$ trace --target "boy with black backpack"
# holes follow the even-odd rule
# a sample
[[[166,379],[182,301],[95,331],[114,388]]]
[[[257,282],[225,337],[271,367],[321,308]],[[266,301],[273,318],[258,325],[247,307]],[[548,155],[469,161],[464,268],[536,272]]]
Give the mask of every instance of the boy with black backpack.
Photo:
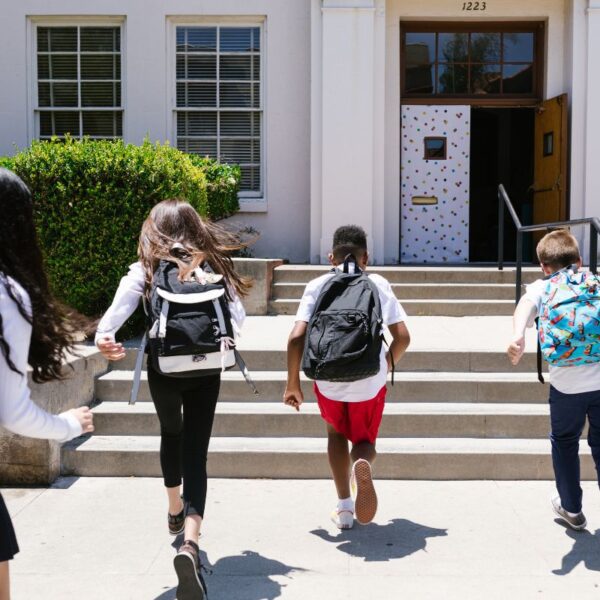
[[[580,484],[579,441],[587,418],[589,422],[588,442],[600,477],[600,279],[594,274],[587,271],[578,271],[582,263],[576,239],[567,230],[556,230],[544,236],[538,244],[537,253],[545,277],[528,286],[515,311],[513,323],[513,339],[508,348],[508,355],[513,365],[519,363],[525,348],[524,332],[538,317],[539,351],[549,365],[549,403],[550,407],[552,456],[558,495],[552,499],[553,511],[573,530],[585,529],[587,523],[582,510],[582,492]]]
[[[303,400],[299,375],[301,363],[305,375],[314,380],[314,388],[321,414],[327,424],[329,461],[338,496],[338,504],[330,517],[340,530],[353,527],[355,511],[357,520],[361,525],[371,522],[377,510],[377,496],[373,485],[371,466],[376,456],[375,444],[385,402],[387,374],[402,356],[409,344],[410,338],[405,324],[406,314],[397,300],[388,281],[377,274],[369,276],[364,272],[368,262],[366,234],[362,228],[350,225],[338,228],[334,234],[333,248],[328,257],[333,267],[331,271],[307,283],[288,342],[288,373],[283,402],[299,410]],[[393,339],[388,351],[382,344],[384,324],[388,327]],[[353,444],[349,452],[348,440]],[[355,496],[352,500],[351,488]]]

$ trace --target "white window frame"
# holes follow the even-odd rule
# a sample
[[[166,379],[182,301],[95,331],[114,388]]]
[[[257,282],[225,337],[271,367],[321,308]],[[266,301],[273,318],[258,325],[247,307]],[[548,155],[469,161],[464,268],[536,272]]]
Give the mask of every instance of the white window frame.
[[[35,15],[27,18],[28,78],[28,103],[27,112],[28,116],[27,135],[29,144],[40,138],[40,110],[47,109],[52,109],[52,107],[39,107],[38,84],[37,35],[37,27],[74,27],[99,26],[120,27],[121,59],[121,95],[122,133],[121,137],[116,139],[126,139],[127,100],[126,95],[126,36],[125,17],[121,16],[39,16]],[[80,112],[80,108],[73,108],[74,111]]]
[[[176,89],[177,84],[176,71],[176,30],[177,26],[230,27],[259,27],[260,31],[260,104],[259,108],[261,115],[260,146],[261,163],[260,167],[261,183],[261,191],[240,191],[238,195],[240,207],[240,212],[267,212],[267,206],[266,189],[267,185],[266,134],[266,100],[265,96],[266,64],[266,18],[262,16],[254,16],[234,17],[230,16],[216,17],[200,17],[196,15],[171,17],[167,19],[167,98],[167,127],[168,139],[175,148],[177,143],[177,108]]]

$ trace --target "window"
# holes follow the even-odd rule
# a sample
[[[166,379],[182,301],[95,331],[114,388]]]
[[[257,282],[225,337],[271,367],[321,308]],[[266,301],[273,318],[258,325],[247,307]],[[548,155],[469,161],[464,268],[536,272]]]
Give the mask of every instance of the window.
[[[122,136],[123,112],[121,94],[121,26],[97,26],[38,26],[36,33],[37,75],[37,104],[35,110],[37,118],[37,137],[42,139],[69,134],[77,139],[86,136],[98,139],[114,139]]]
[[[225,163],[234,163],[240,165],[242,173],[241,190],[245,196],[262,196],[261,144],[262,134],[261,53],[261,28],[257,26],[176,26],[176,92],[175,96],[176,146],[183,151],[208,156]]]
[[[446,149],[446,137],[424,137],[424,159],[429,160],[445,160],[447,156]]]
[[[543,27],[539,24],[460,24],[437,24],[426,25],[414,23],[404,25],[402,39],[402,65],[403,97],[471,97],[479,99],[486,96],[499,97],[539,97],[541,49]]]

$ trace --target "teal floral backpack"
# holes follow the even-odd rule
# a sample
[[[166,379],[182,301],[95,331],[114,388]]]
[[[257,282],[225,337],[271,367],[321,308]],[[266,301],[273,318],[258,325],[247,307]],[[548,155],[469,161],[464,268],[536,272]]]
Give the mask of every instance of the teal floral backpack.
[[[551,365],[557,367],[576,366],[600,361],[600,280],[597,275],[587,271],[580,272],[573,265],[550,276],[547,280],[538,323],[539,343],[542,357]]]

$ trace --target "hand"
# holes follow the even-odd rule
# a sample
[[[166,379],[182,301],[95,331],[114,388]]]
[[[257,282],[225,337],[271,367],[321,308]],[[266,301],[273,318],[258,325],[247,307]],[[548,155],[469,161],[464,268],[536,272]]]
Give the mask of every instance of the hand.
[[[291,406],[297,410],[295,411],[299,411],[300,407],[303,402],[303,394],[299,386],[290,386],[288,385],[284,393],[283,400],[284,404]]]
[[[87,405],[79,408],[71,409],[69,412],[78,420],[81,425],[82,429],[82,433],[90,433],[94,431],[93,420],[93,414]]]
[[[122,344],[116,342],[111,337],[105,337],[98,340],[96,345],[104,357],[111,361],[115,361],[120,360],[126,356],[126,354]]]
[[[507,350],[508,356],[513,366],[517,365],[522,357],[525,349],[525,339],[523,335],[515,336],[511,342]]]

